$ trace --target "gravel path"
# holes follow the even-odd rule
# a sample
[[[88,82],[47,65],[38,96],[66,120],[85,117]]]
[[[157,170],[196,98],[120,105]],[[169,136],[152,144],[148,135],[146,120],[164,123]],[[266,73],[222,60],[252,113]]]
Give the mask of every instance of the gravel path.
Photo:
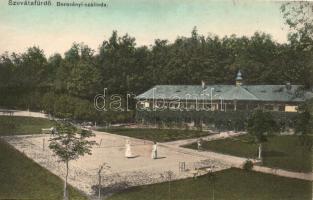
[[[48,118],[50,117],[46,114],[38,112],[25,111],[15,110],[0,109],[0,115],[5,116],[16,116],[33,117],[44,118]]]

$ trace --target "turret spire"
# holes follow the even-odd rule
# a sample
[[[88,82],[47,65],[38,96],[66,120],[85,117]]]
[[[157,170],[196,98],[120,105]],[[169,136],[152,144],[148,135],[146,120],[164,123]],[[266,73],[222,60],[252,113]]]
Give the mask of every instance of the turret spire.
[[[243,80],[241,71],[239,70],[236,77],[236,86],[241,86],[242,84],[242,80]]]

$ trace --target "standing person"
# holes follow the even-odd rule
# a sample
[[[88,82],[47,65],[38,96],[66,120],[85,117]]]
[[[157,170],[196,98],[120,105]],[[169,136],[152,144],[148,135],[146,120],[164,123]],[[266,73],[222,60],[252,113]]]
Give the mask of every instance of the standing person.
[[[130,142],[127,138],[125,146],[125,157],[128,158],[134,157],[132,155]]]
[[[152,156],[151,154],[152,159],[157,159],[157,144],[155,141],[152,148]]]

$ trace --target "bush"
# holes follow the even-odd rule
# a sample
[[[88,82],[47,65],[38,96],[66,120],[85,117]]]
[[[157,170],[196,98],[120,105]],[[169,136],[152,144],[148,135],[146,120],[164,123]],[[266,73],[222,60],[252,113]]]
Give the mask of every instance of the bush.
[[[246,160],[244,164],[243,165],[243,169],[247,171],[248,171],[252,170],[253,166],[253,162],[250,160]]]
[[[189,123],[194,122],[195,126],[200,124],[201,121],[205,124],[210,124],[218,130],[222,131],[229,130],[242,131],[247,129],[248,120],[250,119],[253,114],[253,110],[249,111],[229,111],[225,112],[217,111],[176,111],[168,110],[146,111],[142,111],[136,110],[136,121],[140,122],[144,121],[146,124],[165,123],[165,125],[169,127],[172,122],[179,123]],[[289,121],[293,121],[295,117],[297,117],[298,113],[292,113],[278,112],[274,111],[272,112],[268,112],[278,125],[286,126],[292,128],[293,124]]]

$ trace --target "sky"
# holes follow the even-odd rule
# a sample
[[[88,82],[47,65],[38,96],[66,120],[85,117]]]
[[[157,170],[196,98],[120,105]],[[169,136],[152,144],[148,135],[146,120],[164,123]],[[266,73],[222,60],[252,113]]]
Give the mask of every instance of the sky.
[[[119,35],[123,35],[127,33],[131,36],[136,38],[137,46],[153,44],[155,39],[168,39],[171,43],[179,36],[190,36],[192,29],[196,26],[199,33],[204,35],[213,34],[217,35],[221,37],[232,34],[250,36],[256,31],[260,31],[271,34],[273,39],[278,42],[283,43],[287,40],[288,27],[285,25],[283,17],[280,11],[281,2],[275,1],[231,0],[218,1],[216,0],[51,0],[54,6],[57,1],[62,2],[102,2],[107,3],[108,7],[87,8],[47,6],[46,7],[30,6],[8,6],[8,0],[0,0],[0,53],[25,52],[28,47],[37,46],[44,50],[45,54],[49,56],[55,53],[63,53],[69,49],[74,42],[82,42],[96,50],[104,40],[108,40],[113,30],[117,31]]]

